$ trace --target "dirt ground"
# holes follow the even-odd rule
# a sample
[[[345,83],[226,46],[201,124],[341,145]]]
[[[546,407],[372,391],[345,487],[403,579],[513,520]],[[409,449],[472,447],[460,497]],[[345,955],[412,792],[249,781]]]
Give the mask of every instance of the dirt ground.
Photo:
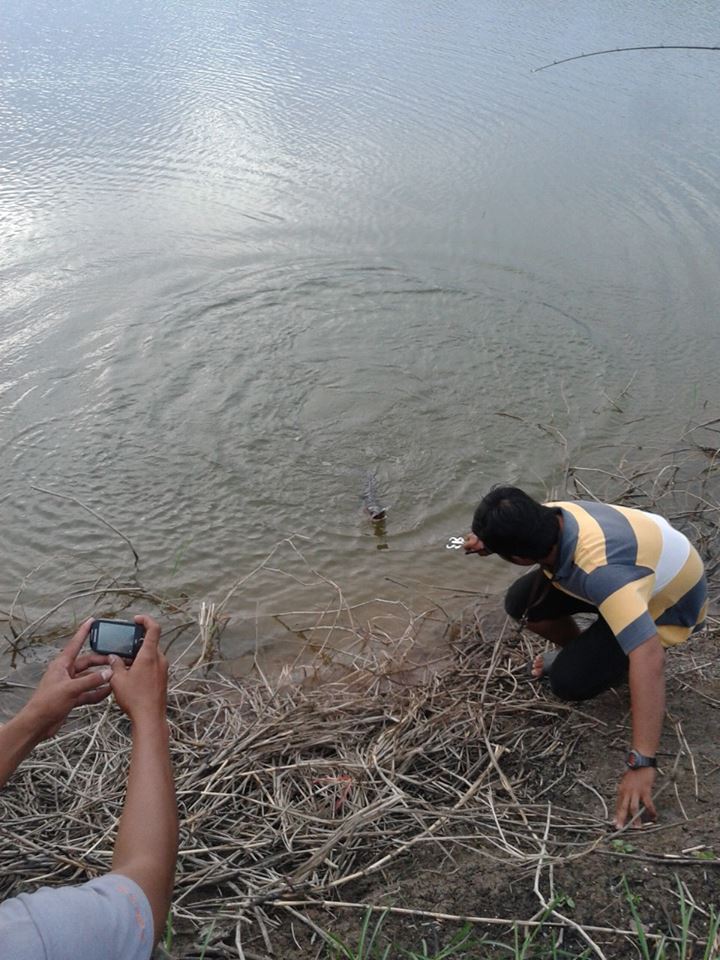
[[[387,943],[394,944],[390,956],[406,956],[401,949],[420,951],[424,942],[429,956],[435,956],[465,924],[461,918],[496,918],[507,923],[472,923],[472,936],[513,944],[513,921],[529,920],[543,912],[540,897],[557,899],[557,911],[589,932],[600,952],[593,951],[583,937],[565,922],[557,957],[603,956],[616,960],[641,956],[636,937],[630,938],[618,931],[635,931],[626,885],[646,933],[679,935],[682,897],[694,907],[690,926],[699,943],[681,955],[670,942],[666,956],[720,958],[720,946],[706,955],[704,946],[708,913],[720,905],[720,781],[720,666],[717,634],[702,634],[667,656],[667,711],[656,791],[658,823],[628,830],[618,836],[610,824],[617,785],[629,741],[629,692],[627,685],[574,708],[581,732],[570,759],[575,776],[563,779],[557,790],[543,797],[555,807],[592,813],[608,823],[598,834],[594,851],[536,871],[459,846],[448,847],[431,842],[394,862],[392,868],[343,890],[343,900],[356,906],[317,910],[309,914],[321,929],[330,930],[350,947],[357,946],[367,905],[405,909],[408,914],[385,914],[378,938],[378,958]],[[321,939],[300,922],[273,932],[274,954],[288,958],[329,955]],[[549,925],[536,935],[536,946],[522,957],[555,957],[549,945],[561,928]],[[516,955],[492,946],[470,946],[454,956],[489,958]],[[261,943],[248,944],[247,958],[269,956]],[[449,915],[455,919],[432,918],[432,913]]]

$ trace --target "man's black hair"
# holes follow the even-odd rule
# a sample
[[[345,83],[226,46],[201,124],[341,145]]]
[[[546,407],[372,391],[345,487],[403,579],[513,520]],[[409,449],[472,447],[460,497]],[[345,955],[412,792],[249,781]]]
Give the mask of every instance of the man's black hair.
[[[487,549],[506,558],[515,556],[539,561],[547,556],[558,541],[559,531],[557,511],[538,502],[517,487],[501,486],[492,489],[482,500],[475,511],[472,524],[472,531],[484,544]]]

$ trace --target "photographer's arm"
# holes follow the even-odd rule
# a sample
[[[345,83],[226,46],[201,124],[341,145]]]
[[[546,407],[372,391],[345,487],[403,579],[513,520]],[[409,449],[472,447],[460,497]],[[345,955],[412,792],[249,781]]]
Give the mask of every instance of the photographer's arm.
[[[0,787],[4,786],[7,781],[22,762],[42,738],[39,734],[33,721],[24,709],[0,728]]]
[[[0,728],[0,788],[4,785],[20,764],[38,743],[53,736],[57,732],[69,713],[75,706],[99,702],[110,694],[109,679],[111,670],[89,671],[89,667],[107,664],[109,658],[95,654],[78,655],[86,639],[92,620],[88,620],[79,629],[62,651],[49,665],[32,697],[16,716]]]
[[[129,670],[118,657],[111,658],[113,673],[111,684],[117,701],[132,721],[132,751],[126,798],[114,850],[112,870],[135,881],[146,894],[152,910],[156,943],[163,932],[172,895],[178,840],[178,818],[169,749],[169,735],[166,717],[167,663],[158,646],[160,633],[157,623],[149,617],[136,617],[146,628],[145,642]]]

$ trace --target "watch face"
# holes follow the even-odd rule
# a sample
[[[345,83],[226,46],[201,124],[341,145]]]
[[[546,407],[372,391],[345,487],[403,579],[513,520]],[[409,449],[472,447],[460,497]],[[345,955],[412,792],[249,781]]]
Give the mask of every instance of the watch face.
[[[634,750],[630,750],[626,759],[626,766],[629,768],[634,770],[649,767],[656,767],[656,761],[654,757],[647,757]]]

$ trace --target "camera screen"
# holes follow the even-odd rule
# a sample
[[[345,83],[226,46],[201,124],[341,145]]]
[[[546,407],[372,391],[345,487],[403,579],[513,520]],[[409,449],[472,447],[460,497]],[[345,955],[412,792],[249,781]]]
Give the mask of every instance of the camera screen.
[[[98,648],[114,652],[121,656],[132,656],[133,646],[135,634],[135,626],[119,623],[103,622],[98,625]]]

